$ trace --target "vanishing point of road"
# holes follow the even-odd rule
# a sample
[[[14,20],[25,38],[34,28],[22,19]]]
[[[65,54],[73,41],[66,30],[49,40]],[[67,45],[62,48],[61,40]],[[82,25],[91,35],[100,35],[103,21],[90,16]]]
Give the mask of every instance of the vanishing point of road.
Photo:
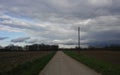
[[[45,67],[40,73],[39,75],[100,75],[102,74],[98,73],[92,69],[81,63],[68,56],[61,51],[58,51],[55,55]]]

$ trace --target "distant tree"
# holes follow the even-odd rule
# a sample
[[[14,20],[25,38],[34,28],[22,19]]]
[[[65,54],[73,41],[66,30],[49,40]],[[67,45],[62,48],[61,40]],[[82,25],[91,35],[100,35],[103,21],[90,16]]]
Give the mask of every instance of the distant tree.
[[[15,51],[22,50],[24,49],[20,46],[16,46],[12,44],[9,45],[4,48],[4,49],[8,51]]]
[[[34,51],[47,50],[58,50],[58,46],[56,45],[51,45],[39,44],[32,44],[34,45],[31,45],[27,46],[29,45],[26,46],[27,50]]]

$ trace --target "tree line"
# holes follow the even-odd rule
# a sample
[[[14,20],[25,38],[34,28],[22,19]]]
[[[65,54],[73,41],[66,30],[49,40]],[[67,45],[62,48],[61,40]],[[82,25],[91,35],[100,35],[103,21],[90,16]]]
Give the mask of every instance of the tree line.
[[[58,50],[58,45],[50,45],[40,44],[26,45],[24,47],[11,44],[11,45],[6,46],[4,47],[0,47],[0,51],[38,51],[51,50]]]

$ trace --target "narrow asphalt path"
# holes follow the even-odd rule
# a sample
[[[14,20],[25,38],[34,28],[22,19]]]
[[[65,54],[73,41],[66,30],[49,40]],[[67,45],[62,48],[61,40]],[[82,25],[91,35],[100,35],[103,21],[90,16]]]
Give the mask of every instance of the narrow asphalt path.
[[[90,68],[89,68],[81,63],[68,56],[61,51],[58,51],[54,57],[52,59],[41,72],[39,75],[102,75],[98,73],[97,72]]]

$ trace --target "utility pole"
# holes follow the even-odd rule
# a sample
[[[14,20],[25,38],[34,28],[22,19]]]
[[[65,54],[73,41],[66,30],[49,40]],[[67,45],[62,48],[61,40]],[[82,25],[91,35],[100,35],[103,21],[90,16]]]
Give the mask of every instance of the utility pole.
[[[80,27],[78,27],[78,49],[80,49]]]

